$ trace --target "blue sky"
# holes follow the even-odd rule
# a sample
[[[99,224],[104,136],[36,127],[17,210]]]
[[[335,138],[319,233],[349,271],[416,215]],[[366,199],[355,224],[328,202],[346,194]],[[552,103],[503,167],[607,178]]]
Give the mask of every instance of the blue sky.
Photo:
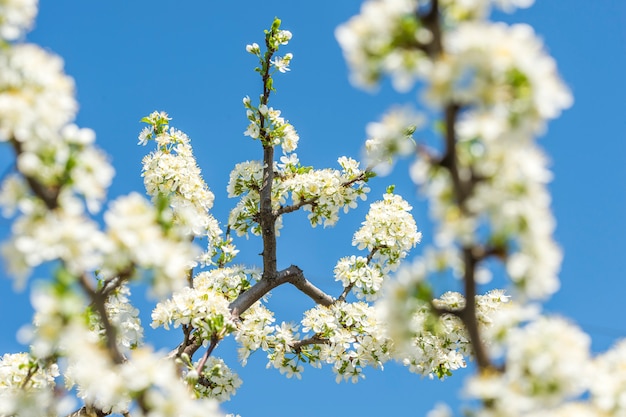
[[[227,199],[225,190],[230,170],[239,161],[261,158],[259,143],[241,135],[247,124],[241,100],[244,95],[259,96],[260,86],[253,57],[245,52],[245,44],[262,41],[263,31],[277,15],[295,36],[286,50],[295,53],[290,73],[278,76],[272,105],[282,110],[301,135],[298,154],[303,163],[320,167],[335,166],[339,155],[359,157],[367,122],[377,119],[389,105],[414,101],[415,93],[398,95],[386,81],[376,94],[359,91],[348,83],[347,70],[333,33],[336,26],[358,12],[361,2],[321,0],[315,2],[263,1],[214,2],[194,0],[173,3],[161,0],[108,1],[42,0],[36,28],[27,38],[64,57],[67,72],[76,80],[80,110],[76,123],[96,130],[98,144],[109,154],[117,173],[109,196],[143,190],[140,160],[149,149],[136,146],[140,118],[154,110],[165,110],[173,117],[172,124],[190,135],[200,166],[216,198],[214,213],[223,224],[235,201]],[[561,275],[562,289],[546,304],[546,310],[573,318],[594,338],[593,351],[602,351],[626,334],[623,298],[626,290],[626,118],[623,114],[626,94],[626,3],[621,0],[539,1],[533,8],[496,18],[533,25],[558,63],[563,78],[573,91],[576,104],[550,125],[541,143],[551,158],[555,178],[551,187],[558,226],[556,238],[566,252]],[[236,396],[223,407],[245,416],[329,416],[424,415],[437,400],[456,403],[463,373],[444,382],[425,380],[392,363],[382,372],[369,369],[366,379],[356,384],[336,384],[330,370],[306,370],[301,381],[286,379],[273,370],[265,370],[265,362],[261,354],[239,373],[245,382]],[[356,253],[350,246],[351,236],[365,216],[365,205],[331,229],[309,229],[303,215],[287,219],[279,241],[279,267],[297,263],[314,283],[336,295],[340,291],[332,279],[332,268],[339,257]],[[0,353],[23,350],[12,335],[30,319],[27,294],[12,294],[9,280],[1,280],[0,295]],[[427,242],[431,228],[425,204],[407,179],[407,163],[400,163],[392,175],[374,180],[369,201],[375,201],[390,183],[414,205],[414,214]],[[280,288],[272,296],[272,303],[286,320],[298,320],[300,311],[312,307],[309,300],[289,288]],[[258,264],[259,240],[238,241],[242,254],[238,261]],[[172,346],[178,342],[178,333],[148,332],[158,346]],[[218,351],[236,370],[232,343],[226,343]],[[0,155],[3,170],[9,162],[6,147]],[[149,324],[150,305],[145,303],[144,324]],[[0,228],[5,235],[10,223],[2,219]]]

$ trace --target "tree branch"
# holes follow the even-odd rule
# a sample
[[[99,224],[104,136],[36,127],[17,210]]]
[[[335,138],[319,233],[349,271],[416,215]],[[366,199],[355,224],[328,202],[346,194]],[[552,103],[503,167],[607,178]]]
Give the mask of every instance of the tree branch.
[[[466,303],[465,308],[459,312],[459,316],[464,324],[469,336],[478,367],[482,370],[493,367],[488,357],[480,336],[480,331],[477,318],[476,305],[476,292],[475,271],[477,260],[474,256],[471,248],[464,248],[463,251],[465,268],[464,279],[464,288]]]
[[[82,274],[79,281],[84,290],[85,290],[91,299],[96,311],[100,317],[101,323],[105,332],[105,340],[107,349],[111,357],[115,364],[120,364],[126,360],[119,350],[117,344],[117,330],[114,325],[110,322],[106,309],[106,297],[100,292],[93,289],[87,278],[86,274]]]
[[[431,58],[435,58],[443,52],[442,30],[441,29],[439,17],[440,10],[439,8],[439,0],[431,0],[431,6],[428,12],[423,15],[418,14],[418,19],[420,19],[426,28],[432,33],[432,40],[422,48]]]
[[[346,298],[349,293],[354,286],[354,283],[350,283],[349,285],[345,287],[342,293],[337,299],[336,301],[345,301]],[[375,254],[381,247],[374,247],[370,252],[367,257],[367,259],[366,264],[369,265],[372,259]]]
[[[263,181],[260,193],[260,200],[259,221],[263,244],[262,258],[263,256],[263,279],[272,280],[276,274],[277,269],[276,250],[276,231],[275,233],[276,216],[273,212],[271,199],[274,174],[273,169],[273,161],[274,149],[271,144],[263,144],[263,150],[264,154]]]
[[[320,305],[329,306],[334,303],[335,300],[313,284],[304,277],[304,276],[301,270],[300,273],[293,276],[287,281],[312,299],[315,303]]]
[[[58,199],[60,193],[60,189],[56,187],[47,187],[36,179],[22,173],[22,175],[26,180],[31,190],[46,206],[51,211],[55,210],[59,206]],[[10,141],[15,152],[16,156],[16,161],[18,156],[23,153],[22,144],[14,138]]]
[[[443,311],[433,305],[434,311],[439,314],[446,313],[452,314],[460,318],[467,331],[479,369],[493,368],[480,337],[480,333],[476,313],[476,291],[475,272],[477,263],[490,254],[492,248],[486,249],[479,245],[462,248],[465,269],[464,282],[464,295],[467,303],[463,309],[452,311]],[[457,153],[456,121],[461,108],[459,104],[451,101],[444,107],[445,129],[445,151],[439,162],[440,166],[446,168],[450,175],[456,202],[460,210],[467,214],[466,200],[471,195],[476,184],[480,179],[472,175],[467,179],[461,178]],[[432,40],[424,50],[433,60],[443,53],[443,44],[439,5],[439,0],[431,0],[431,8],[425,15],[418,15],[425,27],[429,29],[433,35]],[[499,248],[494,248],[494,254],[502,252]]]
[[[297,353],[300,353],[303,347],[310,345],[317,344],[325,344],[329,342],[329,340],[327,339],[322,338],[317,334],[315,334],[315,335],[309,338],[297,341],[290,345],[293,350]]]
[[[263,176],[261,188],[259,192],[260,196],[259,221],[263,244],[263,278],[269,280],[273,279],[277,269],[276,264],[276,237],[275,230],[276,216],[273,212],[271,199],[274,174],[274,146],[271,140],[270,134],[266,128],[266,119],[264,114],[258,111],[259,117],[260,138],[263,146]],[[271,59],[275,51],[270,44],[271,31],[266,33],[265,41],[267,49],[264,58],[262,71],[263,89],[263,93],[260,100],[261,106],[266,106],[268,102],[271,91],[271,77],[270,73],[271,63]]]
[[[305,278],[302,270],[294,264],[277,273],[274,279],[270,280],[262,279],[246,291],[237,297],[230,305],[231,312],[234,318],[238,318],[242,314],[256,302],[273,289],[286,283],[290,283],[319,304],[328,306],[332,304],[334,299],[318,288]]]
[[[202,358],[197,367],[197,372],[199,376],[202,375],[202,371],[208,359],[217,345],[220,339],[220,338],[216,336],[212,336],[211,338],[210,345],[205,353]]]
[[[274,213],[278,216],[284,214],[290,213],[296,211],[305,206],[313,204],[320,198],[316,197],[312,197],[312,198],[302,200],[295,204],[290,205],[286,206],[282,206]]]

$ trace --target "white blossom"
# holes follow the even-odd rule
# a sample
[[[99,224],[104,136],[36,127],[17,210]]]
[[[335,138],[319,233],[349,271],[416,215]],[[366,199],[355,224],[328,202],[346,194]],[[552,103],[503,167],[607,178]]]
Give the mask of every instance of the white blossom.
[[[35,16],[37,12],[38,4],[38,0],[5,0],[0,3],[0,16],[2,16],[0,23],[0,38],[11,41],[19,38],[28,30],[32,27]]]

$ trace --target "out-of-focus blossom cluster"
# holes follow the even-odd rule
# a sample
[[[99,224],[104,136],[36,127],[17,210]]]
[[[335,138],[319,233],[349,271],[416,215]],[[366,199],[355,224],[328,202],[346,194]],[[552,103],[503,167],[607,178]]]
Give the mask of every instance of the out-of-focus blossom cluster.
[[[508,338],[504,366],[507,372],[499,372],[486,370],[471,378],[467,386],[468,394],[489,404],[479,415],[484,416],[501,416],[540,415],[547,410],[558,409],[568,400],[578,398],[585,390],[591,377],[590,344],[589,336],[573,325],[560,318],[550,318],[542,317],[521,328],[512,329]]]
[[[532,6],[535,0],[446,0],[441,0],[440,4],[444,14],[449,21],[459,21],[481,19],[488,18],[489,14],[494,6],[499,9],[506,12],[512,12],[517,8],[526,8]],[[418,3],[424,3],[427,1],[422,0],[418,0]]]
[[[3,0],[0,4],[0,15],[2,18],[0,21],[0,38],[3,42],[16,40],[22,36],[26,31],[30,30],[33,25],[35,17],[37,13],[38,5],[38,0]]]
[[[137,399],[145,413],[139,415],[220,415],[217,402],[213,399],[200,399],[193,396],[188,387],[180,377],[173,361],[166,359],[146,348],[135,349],[129,359],[121,364],[111,363],[106,354],[96,344],[86,341],[80,346],[81,352],[68,352],[69,359],[76,359],[70,362],[66,375],[68,387],[76,385],[79,398],[105,412],[112,413],[126,413],[131,401]]]
[[[168,330],[173,323],[174,328],[186,325],[194,329],[203,340],[208,340],[218,335],[227,334],[234,330],[234,324],[231,319],[228,300],[220,293],[207,289],[201,290],[185,286],[183,289],[173,294],[172,298],[158,304],[152,314],[152,328],[162,326]]]
[[[75,388],[78,397],[88,405],[109,413],[126,413],[132,401],[137,400],[145,413],[165,413],[172,412],[176,415],[201,415],[219,415],[216,402],[207,400],[196,400],[179,375],[175,363],[146,348],[126,349],[123,361],[115,362],[102,343],[101,332],[95,330],[86,318],[86,300],[61,284],[40,289],[34,293],[33,302],[35,309],[34,329],[22,332],[22,341],[31,343],[31,352],[38,357],[47,358],[53,355],[63,357],[63,376],[67,390]],[[17,379],[24,385],[25,381],[20,374],[32,372],[32,384],[39,384],[43,381],[55,386],[55,395],[28,397],[29,391],[17,390],[0,394],[0,407],[9,407],[17,415],[54,415],[62,407],[62,413],[70,414],[76,405],[70,396],[61,396],[60,386],[54,384],[54,379],[58,374],[55,367],[41,367],[40,363],[28,358],[28,368],[12,369],[0,376],[0,388]],[[112,298],[106,308],[111,312],[111,323],[116,326],[122,314],[116,312],[115,302],[125,300],[126,291],[122,289],[119,294]],[[131,336],[120,334],[121,341],[130,340]],[[129,322],[136,319],[132,311]],[[124,331],[124,326],[117,326],[119,331]]]
[[[418,156],[411,168],[411,177],[429,199],[431,215],[436,225],[434,244],[420,259],[398,271],[396,281],[383,288],[385,295],[378,306],[393,343],[393,357],[401,357],[413,372],[443,376],[466,364],[464,358],[473,351],[461,318],[468,313],[465,299],[458,293],[447,293],[435,300],[427,278],[445,271],[483,285],[490,280],[490,259],[501,260],[521,302],[509,302],[509,297],[496,290],[475,298],[475,316],[481,340],[494,366],[481,367],[466,387],[468,396],[482,405],[471,414],[483,417],[624,415],[623,382],[620,375],[622,350],[619,346],[591,361],[589,336],[563,319],[541,317],[539,308],[529,302],[551,296],[559,287],[558,274],[562,255],[552,236],[555,228],[547,185],[551,179],[547,158],[534,140],[545,132],[546,122],[557,117],[572,104],[571,94],[559,77],[554,59],[547,54],[542,43],[530,26],[488,22],[493,6],[507,12],[532,5],[533,0],[442,0],[437,2],[414,0],[371,0],[364,3],[360,14],[338,28],[336,34],[350,67],[352,80],[363,87],[374,87],[383,76],[389,76],[396,90],[406,91],[419,81],[423,86],[422,101],[441,114],[439,130],[444,139],[442,146],[412,145],[405,129],[412,125],[396,109],[370,128],[383,133],[373,134],[368,127],[367,155],[370,161],[386,161],[391,167],[395,155],[404,155],[416,149]],[[428,416],[451,416],[450,409],[441,405]],[[438,15],[430,14],[435,4]]]
[[[592,375],[589,379],[590,385],[591,401],[596,408],[607,415],[620,416],[626,416],[626,341],[620,340],[613,348],[594,359],[592,370]]]
[[[425,280],[427,267],[421,258],[410,265],[401,267],[397,274],[397,279],[385,287],[385,295],[376,306],[383,321],[388,324],[385,329],[387,335],[394,343],[393,356],[408,366],[411,371],[423,375],[436,376],[440,378],[451,375],[453,370],[466,367],[466,358],[472,356],[472,349],[464,325],[454,312],[462,310],[466,304],[465,298],[457,292],[446,292],[441,297],[433,299]],[[509,329],[502,324],[518,324],[513,320],[500,319],[500,315],[515,316],[507,313],[510,297],[497,289],[484,295],[476,295],[476,307],[481,329],[487,332],[491,329],[495,332],[505,332]],[[489,343],[490,338],[483,341]]]
[[[127,350],[137,348],[143,341],[143,328],[139,316],[139,310],[133,306],[129,299],[130,293],[128,286],[121,286],[114,291],[108,298],[105,305],[108,317],[112,325],[117,329],[117,345]],[[101,336],[105,336],[105,330],[98,315],[93,315],[89,318],[94,321],[93,326],[96,332]]]
[[[174,212],[168,207],[171,192],[154,206],[136,193],[113,201],[103,216],[106,229],[102,230],[90,216],[101,208],[114,172],[104,154],[94,146],[95,132],[72,124],[77,112],[73,80],[64,73],[62,59],[35,45],[14,42],[31,26],[37,7],[34,1],[0,1],[0,35],[3,39],[0,54],[0,140],[13,149],[16,156],[16,172],[4,176],[0,190],[0,202],[4,216],[16,216],[11,235],[1,248],[9,269],[15,276],[26,276],[30,270],[47,262],[55,262],[55,271],[48,284],[35,287],[31,295],[35,313],[32,326],[19,331],[20,341],[30,344],[30,354],[6,355],[0,362],[0,414],[27,416],[68,415],[77,409],[71,387],[76,387],[76,397],[106,413],[126,413],[134,400],[138,408],[138,415],[219,415],[216,401],[196,400],[178,374],[175,364],[144,348],[140,348],[143,332],[136,309],[130,304],[125,282],[133,278],[138,268],[152,269],[152,290],[160,297],[182,287],[198,253],[175,219],[186,207]],[[189,181],[177,189],[190,200],[198,185]],[[55,378],[59,375],[55,363],[58,359],[67,385],[65,392]],[[181,132],[166,132],[183,143],[186,138]],[[208,190],[202,197],[210,203]]]
[[[111,247],[106,256],[100,273],[106,277],[114,277],[116,271],[125,271],[133,265],[137,265],[154,270],[152,290],[157,296],[162,297],[166,296],[174,290],[181,289],[186,282],[187,271],[193,266],[194,260],[199,254],[199,249],[189,241],[186,235],[179,233],[179,229],[172,227],[172,219],[171,210],[165,206],[160,211],[137,193],[132,193],[114,201],[104,216]]]
[[[85,215],[85,205],[92,213],[99,209],[113,175],[113,170],[106,158],[94,145],[95,134],[89,129],[82,129],[72,124],[77,109],[73,80],[64,74],[62,59],[37,46],[29,44],[10,44],[3,47],[0,60],[0,140],[9,143],[16,152],[18,173],[5,176],[0,187],[0,200],[5,216],[18,216],[13,227],[13,236],[2,247],[10,271],[16,276],[24,277],[33,268],[47,261],[61,258],[75,271],[94,268],[99,260],[98,252],[102,244],[102,238],[95,223]],[[19,2],[3,2],[2,7],[21,7]]]
[[[391,108],[378,122],[371,122],[367,125],[366,130],[368,138],[365,144],[365,157],[368,167],[375,168],[376,172],[382,175],[389,173],[393,167],[394,159],[398,156],[405,156],[414,155],[417,151],[415,142],[412,136],[416,129],[421,128],[424,123],[424,116],[418,113],[410,107],[406,107]]]
[[[428,80],[436,72],[429,56],[438,45],[433,45],[433,41],[437,41],[428,23],[418,17],[418,10],[428,10],[432,5],[432,1],[414,0],[368,0],[363,3],[359,14],[337,28],[335,34],[343,50],[345,58],[351,70],[350,76],[354,84],[362,87],[373,88],[384,75],[390,75],[394,87],[400,91],[407,91],[418,80]],[[511,11],[516,7],[529,7],[534,0],[443,0],[438,2],[439,11],[446,28],[446,37],[454,33],[454,29],[466,22],[476,22],[485,23],[493,4],[506,11]],[[485,37],[485,42],[491,41]]]
[[[463,245],[483,244],[485,248],[506,253],[505,263],[510,277],[523,294],[532,298],[543,298],[557,291],[561,252],[553,240],[554,222],[549,206],[550,201],[546,186],[551,177],[544,154],[534,143],[534,138],[545,130],[545,121],[556,117],[572,103],[571,95],[559,77],[554,60],[544,52],[543,45],[529,26],[494,23],[486,21],[492,5],[508,11],[516,7],[529,7],[533,1],[443,1],[439,4],[444,34],[436,37],[425,13],[432,5],[410,0],[400,1],[371,0],[364,3],[361,13],[338,28],[337,34],[355,79],[362,84],[374,84],[384,75],[389,75],[397,88],[410,87],[415,79],[424,82],[424,100],[436,108],[448,108],[448,118],[454,111],[454,131],[446,134],[457,142],[445,145],[456,147],[440,157],[435,150],[418,147],[420,155],[411,170],[411,176],[429,198],[437,227],[435,243],[443,251]],[[392,161],[391,150],[404,155],[411,144],[402,131],[413,125],[395,109],[368,130],[369,139],[366,145],[372,160],[380,160],[382,155]],[[454,160],[459,179],[455,180],[443,166],[450,154]],[[369,130],[382,132],[374,135]]]

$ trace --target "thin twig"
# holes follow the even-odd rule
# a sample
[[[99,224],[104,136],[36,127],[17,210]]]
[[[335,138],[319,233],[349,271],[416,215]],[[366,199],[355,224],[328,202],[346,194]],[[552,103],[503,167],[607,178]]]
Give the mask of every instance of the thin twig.
[[[199,376],[202,374],[202,371],[208,359],[217,345],[218,343],[221,339],[221,337],[215,335],[211,337],[211,339],[210,344],[202,358],[199,363],[196,370]]]

